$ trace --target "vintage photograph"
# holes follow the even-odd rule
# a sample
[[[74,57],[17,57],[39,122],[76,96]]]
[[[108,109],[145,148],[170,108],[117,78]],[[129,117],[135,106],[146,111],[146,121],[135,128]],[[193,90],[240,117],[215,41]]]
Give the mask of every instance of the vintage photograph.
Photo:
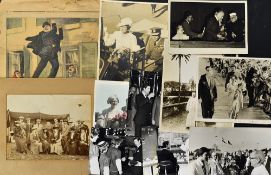
[[[202,119],[234,119],[235,121],[246,120],[264,123],[269,122],[271,113],[270,96],[271,79],[270,76],[270,67],[271,61],[268,59],[263,59],[235,57],[230,58],[224,57],[219,58],[211,57],[201,57],[199,60],[199,71],[198,92],[198,97],[199,101],[198,106],[198,116]]]
[[[184,0],[171,0],[169,4],[170,14],[169,20],[170,26],[169,36],[170,36],[170,53],[205,54],[247,54],[248,50],[247,33],[247,0],[239,1],[218,1],[204,0],[196,1]]]
[[[190,130],[190,142],[189,147],[190,153],[190,160],[187,175],[207,175],[211,174],[224,175],[270,175],[271,150],[270,147],[271,145],[269,128],[194,128]]]
[[[99,18],[58,18],[36,17],[6,17],[6,51],[7,55],[6,60],[6,69],[6,77],[9,78],[77,78],[96,78],[97,70],[98,44]]]
[[[7,95],[7,142],[6,146],[7,150],[7,160],[77,160],[88,159],[89,149],[89,128],[91,125],[90,120],[91,112],[90,110],[91,106],[90,102],[91,98],[89,95]]]
[[[131,70],[128,99],[128,103],[127,107],[128,111],[128,125],[129,129],[133,132],[136,137],[142,137],[141,130],[143,126],[155,126],[157,129],[159,126],[160,116],[161,98],[162,72],[149,72],[145,71]]]
[[[127,175],[143,175],[143,170],[142,147],[142,139],[137,137],[129,136],[126,134],[125,129],[100,128],[99,128],[92,128],[91,132],[90,143],[90,157],[89,162],[90,166],[90,170],[89,174],[94,175],[120,175],[118,174]]]
[[[192,55],[174,55],[165,57],[164,61],[163,78],[164,89],[163,90],[163,101],[162,112],[161,127],[163,131],[182,132],[191,127],[195,126],[195,119],[197,111],[197,107],[198,101],[196,95],[197,70],[198,59]]]
[[[159,130],[158,143],[157,151],[159,175],[180,175],[187,174],[188,165],[189,157],[189,135],[186,133],[161,132]]]
[[[128,81],[131,69],[143,71],[158,72],[162,70],[164,51],[165,39],[167,39],[168,30],[167,26],[168,8],[167,4],[159,3],[121,2],[123,1],[101,1],[101,19],[100,42],[100,57],[99,66],[100,80]]]
[[[126,128],[128,123],[127,116],[127,105],[128,101],[129,83],[127,82],[110,81],[106,81],[96,80],[95,83],[94,107],[94,118],[93,116],[94,127],[99,128],[111,128],[115,129],[120,128]]]

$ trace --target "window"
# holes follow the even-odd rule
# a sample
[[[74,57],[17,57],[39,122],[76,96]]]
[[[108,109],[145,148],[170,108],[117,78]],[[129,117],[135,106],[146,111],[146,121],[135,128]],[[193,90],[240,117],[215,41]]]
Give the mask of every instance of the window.
[[[7,24],[7,29],[10,29],[19,28],[23,27],[23,23],[22,18],[7,18],[7,22],[6,26]]]

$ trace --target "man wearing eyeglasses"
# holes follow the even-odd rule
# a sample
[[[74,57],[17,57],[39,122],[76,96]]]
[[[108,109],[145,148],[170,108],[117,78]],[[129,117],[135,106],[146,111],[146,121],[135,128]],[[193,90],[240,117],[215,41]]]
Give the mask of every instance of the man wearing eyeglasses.
[[[254,168],[252,171],[251,175],[269,175],[269,174],[266,169],[264,165],[265,159],[264,153],[262,151],[258,150],[254,151],[253,151],[250,156],[251,166],[255,167]]]

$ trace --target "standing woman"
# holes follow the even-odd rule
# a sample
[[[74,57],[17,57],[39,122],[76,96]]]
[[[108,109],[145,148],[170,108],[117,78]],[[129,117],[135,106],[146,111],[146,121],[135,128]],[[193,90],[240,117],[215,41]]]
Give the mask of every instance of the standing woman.
[[[26,154],[27,152],[26,134],[24,130],[20,124],[20,121],[15,121],[14,136],[15,141],[16,145],[16,151],[20,153]]]
[[[102,111],[102,115],[105,117],[106,123],[106,128],[119,128],[119,124],[118,118],[123,115],[123,111],[118,107],[119,101],[118,97],[115,95],[111,95],[113,96],[108,97],[107,104],[110,104],[110,107]]]
[[[238,99],[239,95],[237,89],[238,89],[238,85],[235,74],[234,76],[233,74],[230,79],[228,84],[225,86],[227,86],[228,98],[228,104],[229,118],[231,119],[235,119],[237,117],[237,113],[238,113],[240,108],[239,97]]]
[[[90,138],[89,155],[90,170],[90,174],[93,175],[100,175],[99,161],[98,156],[99,158],[99,149],[97,145],[99,137],[99,129],[95,129],[91,137]]]

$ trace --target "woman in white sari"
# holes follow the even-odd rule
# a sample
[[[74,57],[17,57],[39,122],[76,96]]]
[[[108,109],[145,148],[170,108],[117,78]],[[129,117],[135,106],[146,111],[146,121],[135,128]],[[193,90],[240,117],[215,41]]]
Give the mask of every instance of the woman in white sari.
[[[192,96],[189,99],[186,106],[186,110],[188,113],[186,121],[186,127],[193,127],[195,124],[195,120],[197,109],[197,107],[198,101],[196,97],[196,93],[194,92],[192,92]]]

